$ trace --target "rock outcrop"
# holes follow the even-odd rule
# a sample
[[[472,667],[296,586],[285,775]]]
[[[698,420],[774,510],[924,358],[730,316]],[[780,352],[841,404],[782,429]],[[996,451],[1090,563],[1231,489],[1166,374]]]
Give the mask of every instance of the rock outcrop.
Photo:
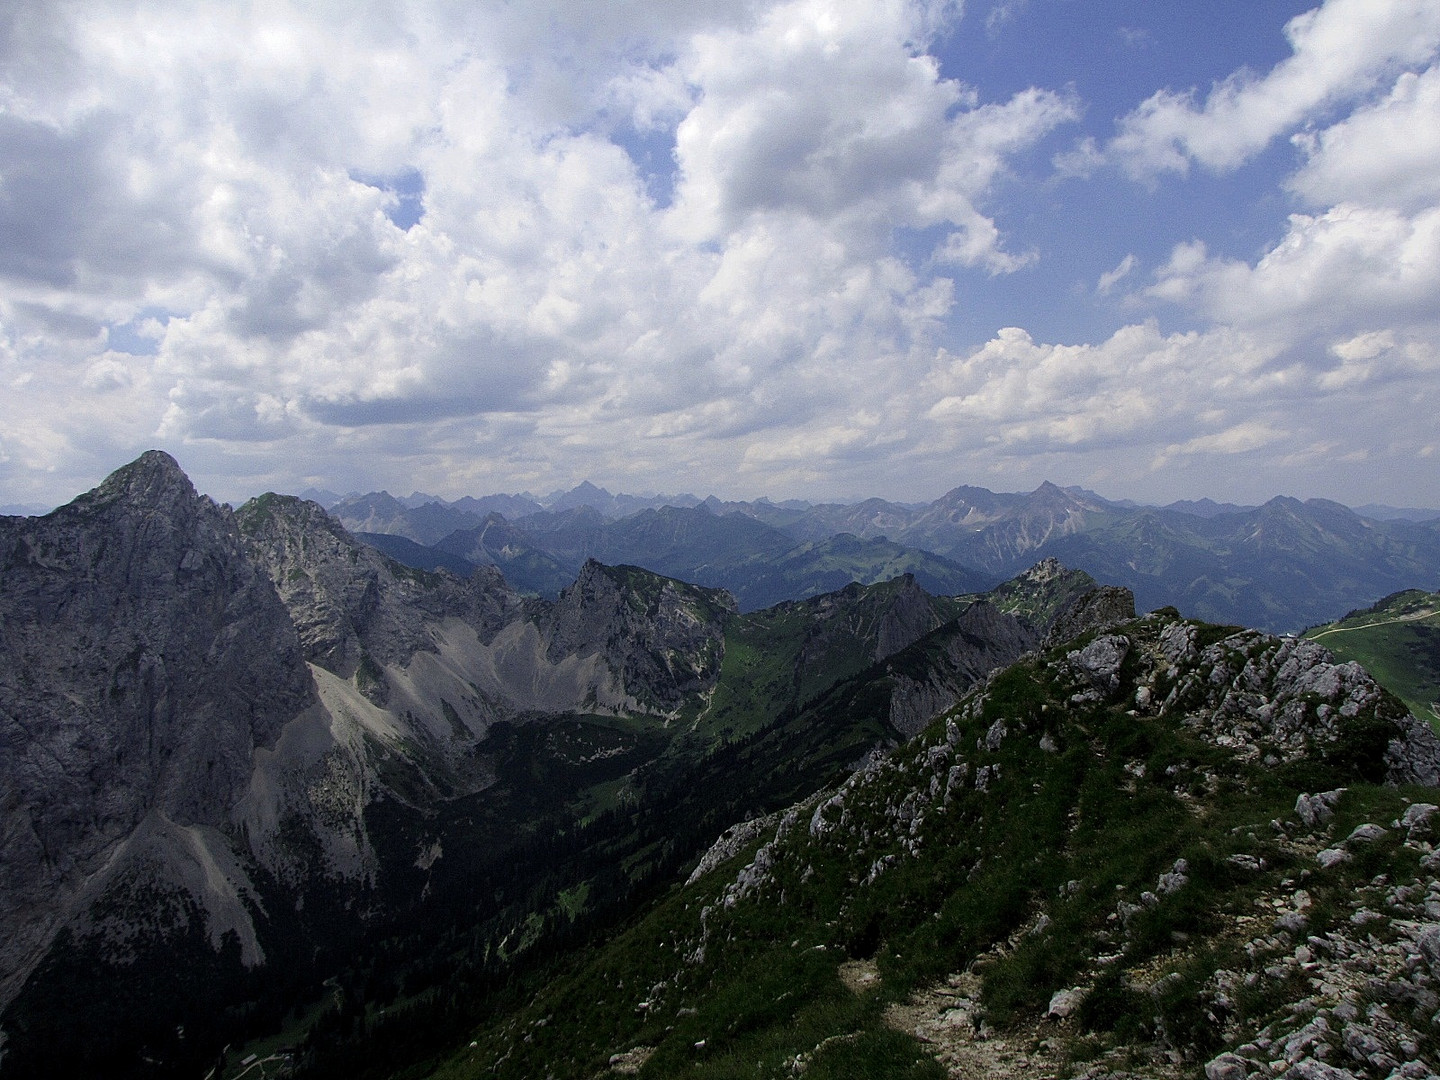
[[[427,624],[448,617],[464,618],[484,644],[523,612],[523,604],[493,567],[479,570],[469,580],[408,569],[356,540],[317,504],[288,496],[268,494],[244,504],[236,514],[249,556],[268,573],[296,624],[307,659],[344,678],[351,678],[367,656],[376,665],[407,664],[418,650],[434,648]]]
[[[970,688],[996,670],[1014,662],[1037,645],[1037,635],[1024,621],[982,600],[968,607],[955,621],[930,635],[923,663],[893,665],[893,688],[890,701],[890,722],[903,736],[913,736],[955,704]]]
[[[1038,632],[1043,633],[1066,607],[1083,595],[1097,589],[1097,581],[1085,572],[1068,568],[1055,558],[1044,558],[1013,578],[995,587],[988,595],[989,600],[1005,611],[1026,619]]]
[[[64,921],[77,916],[131,853],[125,845],[143,828],[153,837],[185,835],[192,862],[234,862],[228,849],[233,810],[250,783],[256,750],[274,746],[286,725],[317,703],[293,623],[267,576],[248,561],[230,511],[199,495],[170,456],[152,451],[108,478],[100,487],[40,519],[0,519],[0,709],[4,751],[0,764],[4,800],[0,852],[0,1001],[8,1000]],[[242,892],[246,885],[236,870],[215,875]],[[152,855],[167,845],[146,841]],[[171,860],[176,876],[191,874]]]
[[[1065,601],[1046,627],[1043,644],[1048,647],[1066,642],[1087,632],[1107,630],[1136,618],[1134,597],[1129,589],[1115,586],[1099,586],[1077,594]]]
[[[590,688],[591,703],[610,710],[666,714],[676,709],[691,696],[709,689],[718,677],[724,653],[723,619],[735,611],[734,601],[722,591],[690,585],[630,567],[608,567],[590,559],[576,580],[539,619],[547,641],[546,656],[553,664],[572,656],[597,658],[610,678]]]
[[[1359,779],[1397,783],[1435,784],[1440,741],[1356,662],[1339,663],[1322,645],[1305,639],[1279,638],[1254,631],[1242,630],[1201,648],[1193,625],[1173,620],[1164,628],[1148,661],[1154,665],[1137,685],[1137,707],[1182,716],[1186,727],[1243,758],[1273,765],[1316,754],[1348,762]]]

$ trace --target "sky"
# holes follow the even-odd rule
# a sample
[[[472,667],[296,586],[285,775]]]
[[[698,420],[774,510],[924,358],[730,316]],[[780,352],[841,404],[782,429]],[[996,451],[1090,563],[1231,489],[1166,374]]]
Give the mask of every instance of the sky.
[[[0,505],[55,506],[152,446],[171,452],[203,491],[232,502],[262,491],[550,492],[590,479],[616,492],[926,501],[961,483],[1018,492],[1048,480],[1147,503],[1206,497],[1253,504],[1277,494],[1440,508],[1440,4],[1432,0],[848,0],[508,0],[242,2],[9,0],[0,11]]]

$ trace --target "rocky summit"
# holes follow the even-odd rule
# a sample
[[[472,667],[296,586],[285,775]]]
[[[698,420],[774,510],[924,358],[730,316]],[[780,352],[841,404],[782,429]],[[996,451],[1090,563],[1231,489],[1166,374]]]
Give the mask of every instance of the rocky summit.
[[[554,605],[522,601],[492,568],[465,578],[411,571],[357,542],[313,503],[270,494],[233,511],[199,495],[171,457],[151,451],[97,488],[41,519],[0,518],[0,722],[4,729],[0,971],[0,1006],[9,1006],[10,1068],[27,1056],[26,1037],[56,1021],[46,995],[65,993],[64,977],[78,961],[135,973],[174,952],[212,989],[248,970],[276,967],[273,950],[289,941],[335,937],[319,922],[384,911],[385,858],[374,837],[376,803],[400,804],[418,812],[495,783],[493,761],[477,749],[493,723],[539,713],[663,714],[715,681],[722,648],[718,619],[734,606],[721,594],[590,565]],[[197,1000],[221,1008],[235,986]]]
[[[49,516],[0,519],[0,1079],[36,1075],[384,1077],[1165,1077],[1420,1080],[1440,1068],[1440,739],[1355,662],[1340,662],[1318,642],[1189,620],[1170,607],[1137,617],[1133,595],[1047,558],[987,592],[933,596],[910,574],[747,611],[726,591],[590,559],[552,601],[518,593],[495,564],[461,574],[410,568],[359,541],[316,503],[269,493],[233,511],[198,494],[171,457],[152,451]]]
[[[97,933],[135,934],[136,927],[102,926],[90,913],[97,898],[143,878],[168,895],[183,896],[204,911],[205,932],[217,943],[228,933],[238,935],[244,962],[257,964],[262,956],[247,913],[248,879],[227,836],[252,778],[256,752],[274,748],[286,727],[318,704],[294,624],[267,576],[247,558],[230,512],[198,494],[172,458],[153,451],[110,477],[102,486],[40,519],[0,518],[0,723],[4,730],[0,778],[5,793],[0,921],[0,1002],[8,1002],[60,930],[73,921]],[[187,919],[189,915],[156,902],[138,915],[143,920]]]

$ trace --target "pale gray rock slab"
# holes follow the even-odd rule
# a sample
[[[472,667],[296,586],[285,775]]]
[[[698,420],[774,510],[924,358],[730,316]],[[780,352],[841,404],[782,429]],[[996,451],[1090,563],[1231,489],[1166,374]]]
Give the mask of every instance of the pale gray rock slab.
[[[1075,1013],[1083,1003],[1086,995],[1082,988],[1070,988],[1057,991],[1050,1000],[1045,1016],[1054,1019],[1064,1019]]]
[[[1110,630],[1136,618],[1133,593],[1125,587],[1102,585],[1075,596],[1057,613],[1046,630],[1043,645],[1047,647],[1061,644],[1088,632]]]
[[[1353,830],[1346,839],[1346,843],[1373,843],[1385,837],[1388,832],[1385,828],[1373,823],[1362,823]]]
[[[1314,794],[1302,794],[1297,799],[1295,807],[1296,814],[1306,826],[1311,828],[1326,823],[1334,817],[1334,809],[1345,789],[1336,790]]]
[[[1421,802],[1410,805],[1399,820],[1399,824],[1406,829],[1411,838],[1428,835],[1432,827],[1432,822],[1435,814],[1440,807],[1435,804]]]
[[[1250,1070],[1250,1065],[1246,1060],[1233,1053],[1227,1052],[1219,1055],[1205,1064],[1204,1069],[1206,1080],[1246,1080]]]
[[[1089,680],[1096,689],[1106,695],[1113,694],[1119,688],[1121,667],[1130,649],[1130,640],[1122,635],[1107,634],[1098,637],[1081,649],[1066,653],[1066,664]]]

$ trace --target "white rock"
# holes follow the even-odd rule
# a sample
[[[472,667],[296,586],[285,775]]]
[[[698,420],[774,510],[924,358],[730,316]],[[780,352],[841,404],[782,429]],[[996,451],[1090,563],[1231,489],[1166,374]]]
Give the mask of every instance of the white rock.
[[[1323,824],[1333,818],[1334,808],[1345,789],[1336,789],[1331,791],[1311,795],[1303,794],[1298,797],[1295,807],[1296,813],[1307,826],[1312,828],[1319,824]]]
[[[1248,1063],[1242,1058],[1235,1054],[1226,1052],[1221,1054],[1207,1063],[1204,1068],[1206,1080],[1246,1080],[1249,1069]]]
[[[1381,826],[1371,823],[1365,823],[1356,827],[1347,838],[1347,842],[1359,842],[1370,843],[1382,838],[1387,834],[1387,830]]]
[[[1416,803],[1409,806],[1400,820],[1400,824],[1408,830],[1412,838],[1419,834],[1428,834],[1430,830],[1432,817],[1440,807],[1429,803]]]
[[[987,731],[985,738],[985,746],[987,750],[993,751],[998,750],[1008,731],[1002,718],[994,722]]]
[[[1052,996],[1046,1014],[1046,1018],[1063,1019],[1068,1017],[1076,1011],[1084,1000],[1085,994],[1084,990],[1079,988],[1072,988],[1059,991]]]

